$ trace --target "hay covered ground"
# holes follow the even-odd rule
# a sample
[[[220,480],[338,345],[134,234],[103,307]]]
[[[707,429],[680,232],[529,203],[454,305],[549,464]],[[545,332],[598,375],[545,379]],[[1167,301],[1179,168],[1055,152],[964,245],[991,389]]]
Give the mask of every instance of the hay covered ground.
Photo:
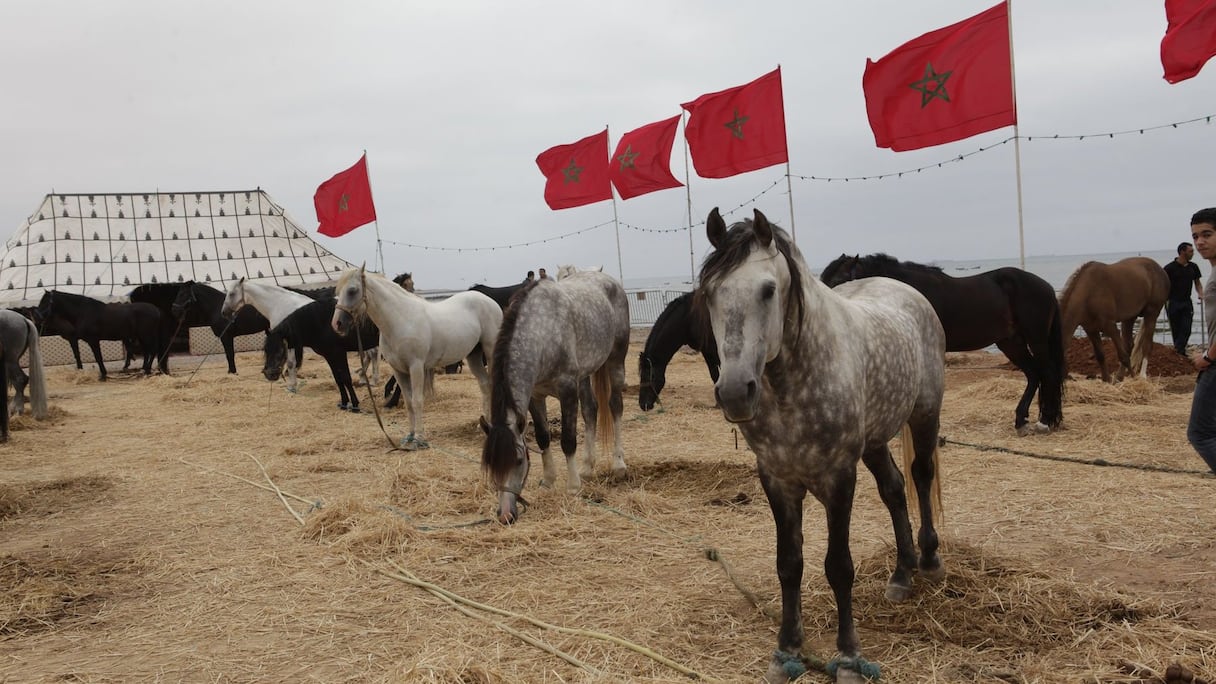
[[[605,458],[580,497],[538,488],[539,463],[524,493],[531,505],[515,527],[487,523],[496,502],[479,473],[478,390],[471,374],[441,376],[425,420],[434,450],[391,452],[372,415],[340,413],[333,383],[321,359],[307,355],[299,395],[261,379],[258,353],[238,354],[239,376],[227,376],[221,359],[174,359],[172,377],[116,375],[102,384],[91,369],[50,368],[52,418],[41,423],[18,417],[9,444],[0,445],[0,681],[83,682],[178,681],[687,682],[686,670],[731,683],[757,681],[774,646],[778,596],[771,517],[754,472],[754,457],[713,406],[711,383],[699,355],[676,354],[660,412],[641,414],[636,405],[636,366],[629,367],[624,430],[631,480],[611,482]],[[942,437],[945,581],[937,586],[918,581],[912,601],[894,606],[881,597],[892,560],[891,526],[868,474],[860,475],[851,544],[858,571],[854,603],[865,656],[882,664],[884,681],[1158,681],[1175,662],[1199,678],[1216,678],[1216,485],[1184,438],[1192,377],[1152,377],[1111,386],[1083,378],[1069,384],[1065,429],[1048,436],[1018,439],[1011,412],[1024,383],[997,355],[951,354]],[[822,509],[808,501],[803,612],[811,651],[831,656],[836,612],[820,567],[825,541]],[[403,408],[385,414],[389,434],[398,439],[409,429]]]

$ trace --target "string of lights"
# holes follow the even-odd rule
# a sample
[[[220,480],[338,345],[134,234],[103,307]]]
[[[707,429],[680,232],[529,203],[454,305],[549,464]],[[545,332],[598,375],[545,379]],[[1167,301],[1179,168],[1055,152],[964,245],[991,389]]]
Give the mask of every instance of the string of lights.
[[[1029,142],[1040,141],[1110,139],[1121,136],[1171,129],[1198,123],[1210,124],[1215,114],[1180,121],[1132,129],[1085,134],[1023,136],[1011,136],[990,145],[937,162],[910,169],[879,174],[852,176],[822,176],[790,174],[791,178],[809,181],[832,182],[867,181],[901,177],[959,162],[976,155],[1004,145],[1018,138]],[[476,252],[520,248],[559,240],[613,225],[614,221],[608,221],[567,233],[547,238],[518,243],[486,247],[442,247],[384,240],[388,244],[427,250],[455,252]],[[624,222],[615,222],[620,226],[639,232],[652,233],[679,233],[706,224],[703,220],[688,226],[682,226],[674,228],[647,228]],[[722,213],[725,217],[755,203],[758,199],[773,190],[782,181],[783,175],[749,199]]]

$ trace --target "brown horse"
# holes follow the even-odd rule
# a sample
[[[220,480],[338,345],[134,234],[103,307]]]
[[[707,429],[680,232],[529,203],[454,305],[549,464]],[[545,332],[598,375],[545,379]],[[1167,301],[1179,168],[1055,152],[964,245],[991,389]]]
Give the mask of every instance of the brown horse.
[[[1107,369],[1101,341],[1102,333],[1111,339],[1119,357],[1121,377],[1143,371],[1156,321],[1169,293],[1169,280],[1163,268],[1152,259],[1145,257],[1131,257],[1112,264],[1092,261],[1085,263],[1070,276],[1061,295],[1060,304],[1065,338],[1073,334],[1078,325],[1085,331],[1093,347],[1096,361],[1101,370],[1104,381],[1111,382],[1111,375]],[[1142,317],[1141,328],[1133,343],[1133,325],[1137,317]],[[1118,323],[1122,323],[1122,336],[1118,330]]]

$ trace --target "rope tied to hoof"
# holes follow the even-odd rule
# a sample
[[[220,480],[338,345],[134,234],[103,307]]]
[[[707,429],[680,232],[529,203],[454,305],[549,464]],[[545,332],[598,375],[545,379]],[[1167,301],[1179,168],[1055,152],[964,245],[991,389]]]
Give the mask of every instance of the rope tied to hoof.
[[[868,661],[858,655],[857,657],[837,657],[826,663],[824,670],[827,674],[835,678],[839,669],[843,668],[857,673],[869,680],[878,680],[882,674],[879,664]]]

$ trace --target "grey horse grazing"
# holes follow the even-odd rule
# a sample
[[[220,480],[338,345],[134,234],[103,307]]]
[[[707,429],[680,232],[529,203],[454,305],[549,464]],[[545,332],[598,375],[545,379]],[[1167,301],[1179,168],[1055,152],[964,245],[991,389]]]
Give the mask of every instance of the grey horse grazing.
[[[825,573],[834,595],[838,616],[836,645],[841,654],[828,665],[840,682],[877,676],[877,667],[861,658],[851,605],[854,567],[849,548],[850,520],[859,460],[872,472],[893,524],[897,551],[896,566],[886,588],[886,598],[900,602],[911,596],[913,575],[918,571],[932,578],[944,575],[933,518],[937,442],[944,385],[944,332],[932,305],[912,287],[889,278],[864,278],[831,289],[814,277],[784,231],[770,224],[761,212],[729,229],[715,208],[707,220],[708,239],[715,249],[705,260],[700,274],[701,290],[721,356],[721,371],[715,390],[726,419],[740,428],[757,457],[757,471],[771,508],[777,532],[776,565],[782,593],[782,617],[777,647],[765,676],[768,682],[787,682],[806,670],[798,654],[805,638],[800,610],[803,566],[802,521],[804,497],[809,492],[825,506],[828,531]],[[904,479],[892,458],[887,442],[905,425],[904,457],[910,442],[916,456],[910,466],[920,513],[919,564],[908,514]]]
[[[40,348],[40,338],[34,323],[19,313],[9,310],[0,310],[0,346],[2,350],[5,373],[14,390],[14,398],[4,415],[20,415],[25,409],[25,391],[28,385],[32,416],[40,420],[46,418],[48,410],[46,382]],[[29,350],[29,376],[21,369],[19,362],[21,356]],[[4,385],[5,397],[9,388]]]
[[[512,524],[518,517],[517,502],[529,471],[529,458],[523,435],[528,412],[532,415],[537,442],[541,450],[544,471],[541,485],[553,485],[557,471],[551,456],[545,396],[557,396],[561,409],[561,447],[567,462],[567,490],[578,492],[582,479],[593,472],[597,434],[605,452],[608,447],[608,431],[612,431],[614,477],[623,478],[626,474],[621,437],[622,393],[630,333],[628,302],[621,283],[601,272],[576,272],[560,281],[536,280],[517,292],[506,312],[492,363],[490,415],[481,463],[500,493],[499,521]],[[582,468],[576,463],[577,439],[577,414],[581,402],[586,433]]]

